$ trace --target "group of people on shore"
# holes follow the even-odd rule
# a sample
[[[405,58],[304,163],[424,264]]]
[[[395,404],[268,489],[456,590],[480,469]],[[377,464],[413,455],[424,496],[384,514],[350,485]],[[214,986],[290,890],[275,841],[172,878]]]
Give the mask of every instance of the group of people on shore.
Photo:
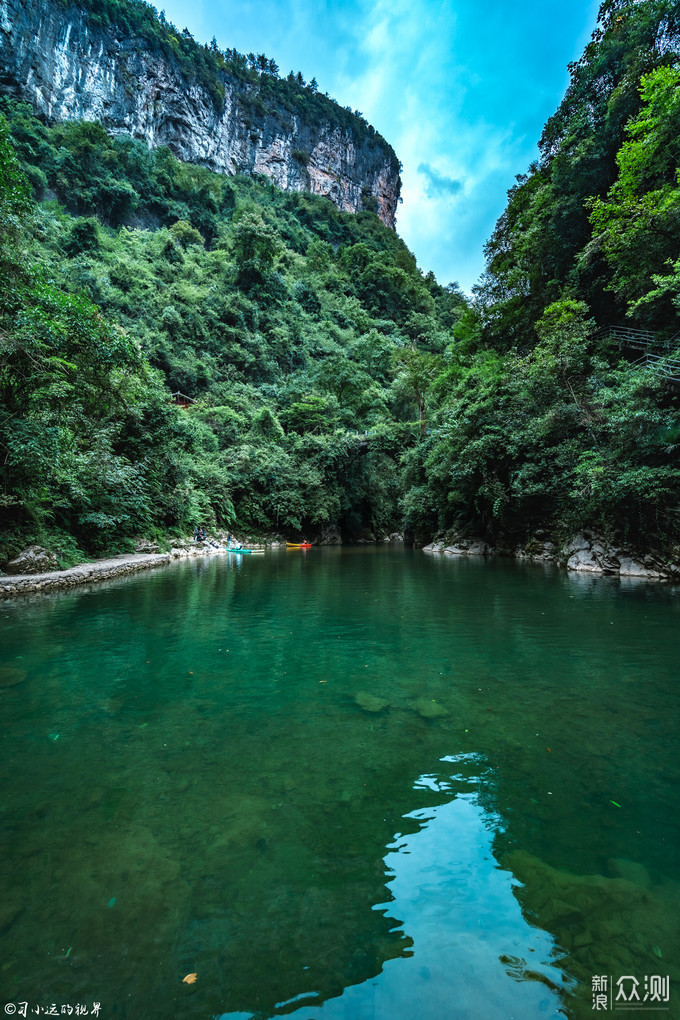
[[[208,539],[205,528],[201,525],[197,525],[194,530],[193,539],[196,543],[208,542],[213,545],[215,545],[215,543]],[[241,543],[239,542],[229,533],[227,537],[226,547],[230,549],[236,549],[241,548]]]

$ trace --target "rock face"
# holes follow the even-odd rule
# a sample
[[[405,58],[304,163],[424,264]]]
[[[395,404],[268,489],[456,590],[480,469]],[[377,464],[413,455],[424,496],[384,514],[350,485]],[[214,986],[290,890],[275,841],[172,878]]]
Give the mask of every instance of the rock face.
[[[423,551],[428,552],[442,552],[448,555],[459,556],[487,556],[494,555],[495,550],[483,539],[479,538],[470,538],[460,537],[452,544],[447,545],[443,542],[433,542],[423,547]]]
[[[539,529],[521,546],[493,549],[483,539],[456,536],[452,545],[443,539],[436,540],[424,547],[423,552],[463,556],[492,556],[498,554],[535,562],[557,563],[570,571],[584,574],[613,575],[625,578],[639,578],[651,580],[680,580],[680,547],[673,552],[673,561],[652,553],[641,553],[615,545],[602,538],[590,533],[580,533],[560,548],[549,537],[545,531]]]
[[[630,551],[609,543],[597,537],[586,534],[579,534],[562,549],[562,556],[566,561],[566,568],[573,571],[653,579],[676,577],[678,572],[675,565],[666,563],[654,555],[648,554],[634,554]]]
[[[36,574],[48,571],[57,570],[59,565],[56,556],[45,548],[36,545],[32,545],[23,550],[16,558],[6,564],[6,569],[9,574]]]
[[[223,103],[218,103],[202,85],[186,79],[178,62],[152,50],[144,40],[96,25],[82,8],[52,0],[0,0],[0,89],[29,102],[37,114],[49,122],[65,120],[100,121],[112,135],[127,134],[145,141],[152,147],[167,145],[178,158],[227,174],[262,174],[286,191],[305,191],[330,198],[342,211],[357,212],[369,201],[385,224],[394,229],[400,188],[399,165],[392,150],[378,137],[359,131],[344,130],[329,123],[309,124],[302,95],[294,111],[260,100],[258,85],[222,73]]]

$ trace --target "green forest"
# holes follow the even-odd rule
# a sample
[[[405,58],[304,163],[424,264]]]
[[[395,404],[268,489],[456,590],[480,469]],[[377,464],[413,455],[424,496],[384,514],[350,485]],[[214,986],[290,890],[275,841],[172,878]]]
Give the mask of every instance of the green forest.
[[[379,539],[397,530],[420,545],[442,534],[478,535],[502,548],[529,542],[537,529],[560,540],[585,527],[648,549],[669,550],[678,540],[680,521],[680,354],[680,5],[669,0],[605,0],[592,41],[574,66],[563,102],[544,128],[538,161],[519,177],[486,249],[487,269],[471,298],[421,272],[404,243],[371,212],[342,213],[326,199],[282,191],[262,179],[217,175],[127,137],[110,137],[98,123],[44,124],[21,102],[0,100],[0,442],[2,449],[0,559],[7,560],[31,541],[49,547],[64,566],[95,555],[132,550],[141,537],[161,542],[201,525],[259,536],[316,537],[332,526],[348,541]],[[283,85],[269,62],[272,87]],[[633,347],[631,329],[648,342]],[[159,47],[173,34],[162,25]],[[309,103],[323,99],[307,87]]]

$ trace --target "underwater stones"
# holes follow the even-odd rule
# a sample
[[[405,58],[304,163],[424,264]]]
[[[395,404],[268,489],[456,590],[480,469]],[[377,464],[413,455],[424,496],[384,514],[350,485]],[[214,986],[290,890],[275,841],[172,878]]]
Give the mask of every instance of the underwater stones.
[[[24,904],[16,901],[4,900],[0,903],[0,932],[8,930],[24,909]]]
[[[611,859],[606,863],[611,874],[615,877],[622,878],[634,883],[644,889],[649,889],[652,883],[649,873],[644,865],[638,862],[625,859]]]
[[[358,707],[367,712],[377,714],[389,705],[389,701],[383,698],[378,697],[367,692],[360,692],[355,695],[354,700]]]
[[[422,697],[411,702],[410,706],[417,714],[426,719],[433,719],[443,717],[449,714],[447,709],[434,700]]]
[[[209,831],[214,838],[204,849],[205,859],[221,860],[224,856],[225,850],[251,849],[267,832],[272,809],[283,805],[272,804],[267,799],[244,794],[234,797],[228,797],[214,803],[214,816],[216,821]]]
[[[565,923],[571,923],[582,920],[582,913],[571,904],[560,898],[553,898],[545,901],[541,907],[541,912],[555,920]]]
[[[588,1000],[585,1010],[590,1015],[590,978],[607,959],[609,972],[615,975],[646,973],[653,958],[663,959],[664,972],[676,979],[672,953],[680,941],[680,884],[673,882],[643,887],[650,879],[643,866],[623,859],[612,859],[608,869],[616,874],[614,878],[597,874],[576,875],[554,868],[525,851],[513,851],[502,861],[523,884],[515,889],[515,893],[523,908],[541,927],[553,933],[561,946],[570,953],[569,970],[582,981],[582,993]]]
[[[27,671],[12,667],[0,667],[0,689],[16,686],[24,680],[27,674]]]

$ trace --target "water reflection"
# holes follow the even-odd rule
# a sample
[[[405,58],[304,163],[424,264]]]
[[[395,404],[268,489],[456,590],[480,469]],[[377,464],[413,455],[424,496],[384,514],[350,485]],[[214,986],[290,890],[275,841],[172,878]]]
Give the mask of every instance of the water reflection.
[[[413,787],[419,800],[423,795],[432,803],[408,813],[403,819],[405,833],[397,832],[386,848],[384,863],[389,894],[387,900],[372,907],[377,914],[399,918],[391,929],[402,934],[410,947],[394,959],[387,960],[372,978],[347,986],[340,996],[324,1001],[321,993],[302,992],[265,1014],[222,1013],[219,1020],[240,1020],[246,1016],[290,1015],[298,1020],[392,1020],[396,1017],[418,1017],[427,1020],[525,1020],[529,1017],[564,1017],[563,993],[573,986],[558,965],[561,954],[552,937],[526,922],[514,893],[517,882],[512,873],[499,867],[494,857],[493,842],[502,820],[480,806],[476,792],[491,778],[481,755],[464,754],[442,758],[443,771],[422,776]]]
[[[677,874],[678,807],[676,602],[659,590],[577,583],[554,571],[427,560],[407,553],[333,550],[303,557],[233,557],[26,605],[2,608],[4,661],[25,678],[1,692],[4,725],[0,925],[0,994],[11,1000],[97,998],[119,1020],[283,1015],[380,1020],[552,1017],[561,1009],[576,1017],[570,982],[575,974],[588,994],[590,975],[629,961],[630,973],[672,972],[672,946],[679,944]]]

